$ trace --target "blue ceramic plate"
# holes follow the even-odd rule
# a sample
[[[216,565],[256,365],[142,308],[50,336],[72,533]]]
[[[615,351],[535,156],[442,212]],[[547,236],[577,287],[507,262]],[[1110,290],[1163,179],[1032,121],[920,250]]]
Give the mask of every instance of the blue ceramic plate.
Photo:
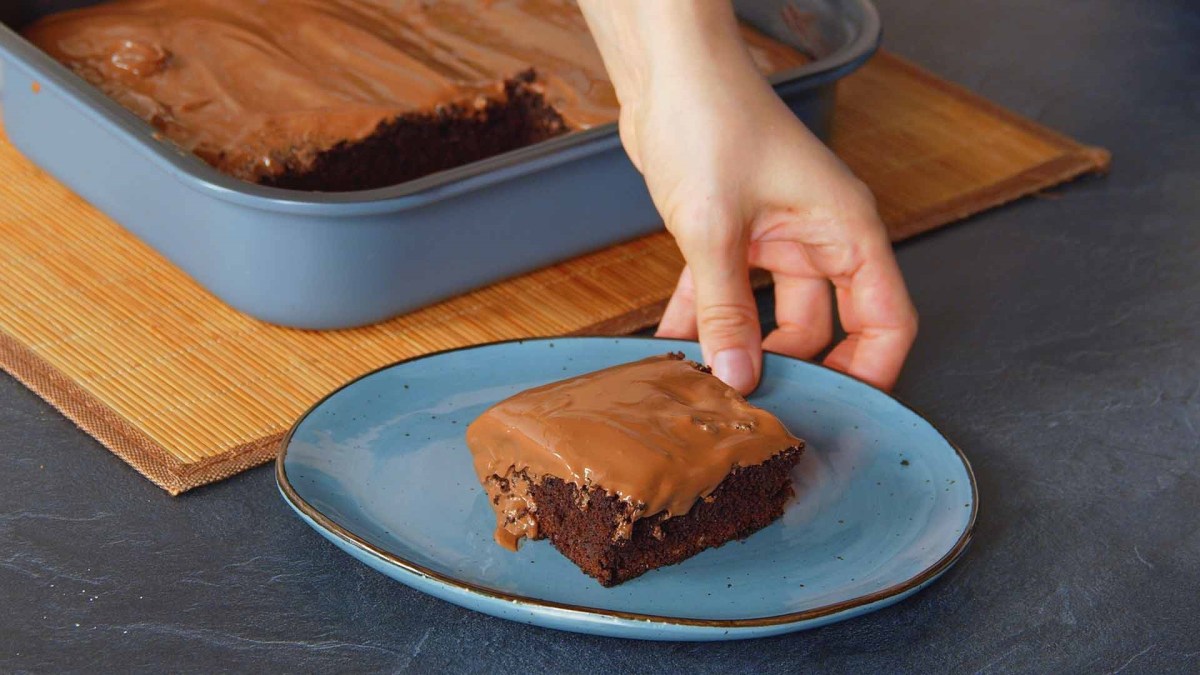
[[[762,384],[751,400],[777,415],[809,445],[794,474],[798,496],[779,521],[739,543],[732,543],[610,589],[602,588],[544,542],[526,542],[516,554],[499,548],[492,540],[494,516],[476,479],[463,437],[466,426],[491,403],[536,385],[671,350],[699,359],[696,343],[639,338],[566,338],[499,343],[440,353],[386,367],[344,386],[311,409],[287,435],[276,468],[282,495],[307,523],[347,553],[390,577],[442,599],[498,617],[565,630],[644,639],[705,640],[757,637],[816,627],[891,605],[930,584],[956,560],[970,539],[977,509],[975,482],[965,457],[923,418],[885,393],[821,366],[768,354]]]

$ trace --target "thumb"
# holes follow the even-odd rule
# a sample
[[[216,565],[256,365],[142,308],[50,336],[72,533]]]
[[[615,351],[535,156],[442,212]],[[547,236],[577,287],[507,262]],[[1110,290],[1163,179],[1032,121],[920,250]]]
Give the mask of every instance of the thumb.
[[[735,236],[718,236],[703,245],[684,252],[693,277],[698,335],[705,361],[712,367],[714,375],[743,394],[748,394],[757,386],[761,370],[761,333],[756,304],[750,284],[747,255],[748,243]]]

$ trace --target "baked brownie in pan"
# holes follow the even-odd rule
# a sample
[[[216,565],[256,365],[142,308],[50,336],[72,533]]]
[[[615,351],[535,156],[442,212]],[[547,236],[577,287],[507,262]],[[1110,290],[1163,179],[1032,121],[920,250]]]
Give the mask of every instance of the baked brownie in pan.
[[[581,14],[572,0],[171,0],[110,0],[45,17],[23,30],[26,38],[152,125],[167,138],[231,176],[270,186],[325,192],[363,190],[397,184],[529,145],[569,131],[615,122],[619,104]],[[743,25],[742,33],[752,56],[765,74],[803,66],[808,57]]]
[[[83,75],[76,61],[90,59],[111,64],[110,41],[97,41],[95,53],[78,52],[68,64],[54,48],[28,40],[35,25],[64,27],[72,16],[87,30],[126,30],[133,18],[162,19],[148,12],[112,13],[113,2],[93,0],[17,0],[0,4],[0,57],[6,61],[2,113],[7,139],[34,162],[171,261],[218,298],[255,319],[305,329],[349,328],[377,322],[488,283],[662,229],[641,177],[624,156],[614,123],[577,124],[569,85],[585,80],[553,77],[544,51],[487,76],[493,84],[534,65],[546,99],[573,131],[526,148],[376,190],[337,193],[271,188],[209,165],[177,124],[159,127],[114,90]],[[881,22],[869,0],[734,0],[740,18],[764,33],[747,33],[769,43],[766,34],[812,56],[804,66],[777,72],[772,78],[779,96],[822,138],[829,133],[836,83],[865,62],[878,46]],[[467,0],[420,3],[397,0],[291,0],[286,6],[299,9],[242,44],[269,45],[313,9],[369,4],[400,10],[426,4],[447,14]],[[337,64],[318,48],[321,44],[356,45],[360,39],[342,39],[338,30],[320,30],[284,45],[310,65]],[[239,67],[232,69],[253,83],[288,60],[253,61],[212,41],[188,38],[180,44],[210,46],[204,56],[234,54]],[[493,0],[480,12],[456,12],[473,20],[516,15],[536,0]],[[794,34],[778,22],[782,12],[800,8],[814,18],[812,33]],[[188,55],[177,49],[164,72],[146,80],[165,84]],[[242,10],[273,10],[278,0],[224,1]],[[177,115],[215,112],[176,101],[169,107]],[[594,46],[580,40],[565,20],[539,22],[555,24],[594,55]],[[160,2],[159,9],[185,9],[199,0]],[[501,19],[504,36],[536,33],[510,30],[517,22]],[[367,63],[394,64],[400,50]],[[374,32],[393,23],[355,21]],[[242,124],[263,110],[248,110],[234,118]],[[349,26],[345,12],[324,12]],[[602,82],[584,92],[592,98]]]

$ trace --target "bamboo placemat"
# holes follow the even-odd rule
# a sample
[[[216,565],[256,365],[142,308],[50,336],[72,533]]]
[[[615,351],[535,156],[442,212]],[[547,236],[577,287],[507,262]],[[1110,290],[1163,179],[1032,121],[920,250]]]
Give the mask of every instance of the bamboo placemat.
[[[486,288],[375,326],[339,332],[308,332],[265,325],[230,310],[167,262],[0,140],[0,365],[156,484],[174,495],[271,460],[283,432],[313,402],[346,380],[390,362],[443,348],[523,336],[632,331],[656,322],[682,264],[670,237],[657,234]],[[1107,168],[1108,152],[1084,146],[1001,109],[886,52],[841,84],[832,147],[875,191],[883,217],[896,241],[1075,177]]]

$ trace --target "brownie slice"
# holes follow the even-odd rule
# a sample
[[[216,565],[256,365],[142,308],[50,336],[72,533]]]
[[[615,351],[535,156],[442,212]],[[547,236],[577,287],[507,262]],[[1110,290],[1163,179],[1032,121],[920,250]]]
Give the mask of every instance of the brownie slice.
[[[521,538],[546,539],[577,566],[605,586],[613,586],[660,567],[675,564],[706,549],[749,536],[779,518],[793,493],[790,473],[802,454],[804,443],[789,434],[773,416],[754,407],[703,368],[674,354],[624,365],[523,392],[491,408],[468,428],[468,442],[475,457],[476,469],[497,513],[496,542],[514,550]],[[629,465],[646,462],[645,471]]]

